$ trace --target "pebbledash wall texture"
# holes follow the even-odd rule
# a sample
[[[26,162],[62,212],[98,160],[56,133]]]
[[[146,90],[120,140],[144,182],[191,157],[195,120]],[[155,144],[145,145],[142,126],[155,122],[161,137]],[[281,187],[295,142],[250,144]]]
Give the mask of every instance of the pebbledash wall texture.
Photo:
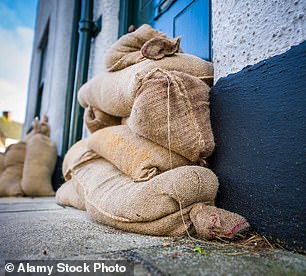
[[[118,38],[119,16],[120,0],[112,0],[114,1],[106,0],[94,0],[94,18],[98,18],[102,14],[102,30],[98,35],[93,42],[91,55],[90,59],[89,78],[93,77],[104,69],[104,65],[103,60],[106,49],[110,47]]]
[[[212,1],[213,31],[213,53],[215,84],[211,92],[211,116],[216,145],[211,165],[219,178],[220,186],[217,204],[226,209],[244,215],[250,222],[254,230],[288,247],[302,250],[306,249],[305,219],[306,205],[304,198],[306,191],[306,96],[305,91],[306,81],[305,77],[306,65],[306,29],[305,20],[306,8],[305,1],[287,1],[283,0],[267,1],[229,1]]]
[[[306,6],[304,0],[267,0],[249,1],[229,0],[223,1],[217,0],[212,2],[213,53],[215,82],[220,78],[239,71],[248,65],[253,65],[263,60],[285,52],[291,48],[291,46],[301,43],[306,38]]]

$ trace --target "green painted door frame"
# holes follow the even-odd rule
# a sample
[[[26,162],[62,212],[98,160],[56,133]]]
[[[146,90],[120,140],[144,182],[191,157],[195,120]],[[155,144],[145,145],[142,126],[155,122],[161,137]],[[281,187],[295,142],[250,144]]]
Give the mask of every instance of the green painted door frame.
[[[90,53],[91,40],[98,34],[101,29],[101,24],[102,18],[100,17],[97,21],[93,22],[93,0],[78,0],[75,4],[73,27],[73,32],[71,46],[71,52],[69,70],[69,81],[67,86],[66,101],[66,107],[64,129],[62,149],[62,156],[64,156],[68,149],[82,137],[83,121],[83,117],[84,109],[79,104],[77,100],[77,93],[80,87],[87,81]],[[79,29],[77,32],[77,24],[79,24]]]

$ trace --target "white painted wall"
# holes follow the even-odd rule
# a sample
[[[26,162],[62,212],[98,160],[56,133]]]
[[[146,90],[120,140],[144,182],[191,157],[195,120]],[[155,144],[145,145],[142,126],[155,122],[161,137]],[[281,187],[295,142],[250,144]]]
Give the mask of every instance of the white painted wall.
[[[43,36],[48,20],[49,24],[48,46],[46,61],[46,75],[41,108],[41,114],[46,114],[49,118],[49,122],[51,129],[51,139],[57,144],[58,153],[61,153],[63,130],[64,125],[65,107],[66,91],[68,79],[69,60],[71,43],[74,0],[52,0],[40,0],[39,2],[36,23],[33,49],[31,65],[31,72],[29,81],[27,107],[24,128],[24,133],[28,130],[34,117],[38,84],[40,61],[40,50],[39,45]]]
[[[36,22],[34,44],[31,65],[31,71],[28,89],[28,97],[26,115],[24,127],[24,134],[30,127],[34,117],[38,85],[40,61],[40,50],[39,46],[49,20],[49,33],[48,52],[46,60],[46,66],[47,70],[41,108],[41,114],[48,114],[51,131],[51,139],[56,143],[59,154],[62,149],[63,130],[64,126],[65,107],[68,78],[69,62],[72,32],[72,27],[73,15],[75,0],[39,0],[38,10]],[[89,79],[103,70],[103,56],[106,49],[116,41],[118,37],[119,13],[120,0],[94,0],[94,21],[102,14],[102,30],[92,42],[89,73],[88,77]]]
[[[96,75],[105,70],[104,59],[104,53],[118,38],[119,22],[119,18],[120,0],[94,0],[94,9],[93,20],[97,20],[102,14],[102,27],[101,31],[93,41],[92,40],[90,59],[88,76],[88,80],[92,78]],[[87,137],[89,134],[84,122],[83,127],[83,137]]]
[[[103,62],[104,58],[104,54],[107,48],[108,48],[118,39],[119,17],[120,0],[94,0],[94,21],[102,14],[102,30],[94,40],[92,44],[89,74],[89,78],[91,78],[103,70],[105,67]]]
[[[285,52],[292,46],[300,43],[306,39],[306,24],[305,20],[306,14],[306,0],[212,0],[213,49],[213,55],[215,82],[220,78],[232,73],[239,71],[248,65],[252,65],[260,61]]]

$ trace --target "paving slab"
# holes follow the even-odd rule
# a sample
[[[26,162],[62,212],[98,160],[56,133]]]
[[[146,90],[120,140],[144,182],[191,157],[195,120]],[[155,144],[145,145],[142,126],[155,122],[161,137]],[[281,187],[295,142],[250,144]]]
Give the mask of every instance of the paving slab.
[[[184,238],[180,240],[169,237],[158,237],[135,234],[115,229],[104,225],[98,224],[91,220],[85,212],[70,208],[66,208],[56,205],[54,197],[50,198],[8,198],[0,199],[0,263],[2,276],[5,261],[10,259],[19,260],[106,260],[118,259],[126,260],[134,265],[134,275],[306,275],[306,256],[283,250],[262,249],[252,250],[214,244],[209,244]],[[204,255],[193,251],[196,246],[203,248]]]

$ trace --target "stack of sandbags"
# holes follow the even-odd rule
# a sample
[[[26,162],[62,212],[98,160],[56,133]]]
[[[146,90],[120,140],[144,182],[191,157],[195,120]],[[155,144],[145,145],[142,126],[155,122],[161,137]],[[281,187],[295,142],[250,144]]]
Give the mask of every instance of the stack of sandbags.
[[[56,195],[58,204],[71,206],[87,211],[93,219],[99,222],[122,229],[145,234],[178,236],[188,233],[195,233],[200,237],[209,239],[215,236],[233,238],[237,232],[245,230],[249,226],[246,220],[239,215],[213,207],[218,187],[218,180],[212,171],[196,164],[203,164],[214,150],[214,141],[210,122],[209,93],[213,71],[212,64],[199,58],[181,52],[179,45],[181,38],[170,39],[145,24],[135,32],[124,36],[116,42],[106,54],[105,63],[106,71],[91,80],[80,89],[78,96],[79,102],[85,109],[85,122],[91,134],[85,139],[75,144],[68,152],[64,160],[63,173],[67,182],[59,189]]]
[[[216,237],[232,238],[239,232],[248,228],[248,223],[244,218],[236,214],[212,206],[218,189],[218,179],[211,170],[198,166],[182,166],[160,174],[147,181],[137,183],[103,158],[98,156],[88,147],[90,137],[75,144],[68,152],[64,161],[66,173],[65,177],[67,181],[56,193],[57,204],[70,206],[86,211],[95,221],[125,230],[144,234],[155,235],[180,236],[185,235],[187,230],[189,234],[196,234],[202,238],[209,239]]]
[[[54,195],[51,180],[57,158],[57,153],[56,146],[49,137],[50,133],[50,128],[48,124],[48,119],[45,115],[41,121],[35,120],[33,123],[33,128],[29,134],[25,137],[25,141],[14,144],[7,148],[6,152],[2,155],[0,155],[0,196],[47,196]]]
[[[117,167],[120,171],[129,176],[136,182],[146,181],[160,173],[177,167],[192,164],[189,160],[180,155],[173,152],[171,157],[172,159],[170,162],[168,149],[139,136],[131,131],[127,125],[120,125],[102,129],[92,134],[88,139],[88,147]]]
[[[175,53],[171,56],[166,55],[158,60],[145,58],[135,58],[134,53],[141,56],[141,50],[144,46],[148,47],[143,39],[135,40],[135,36],[148,39],[151,43],[149,45],[151,49],[160,48],[164,45],[165,38],[161,35],[157,36],[155,31],[149,25],[145,25],[135,32],[121,37],[117,43],[112,47],[107,54],[108,66],[109,70],[101,73],[82,86],[78,94],[79,103],[86,109],[90,105],[110,115],[118,117],[129,117],[136,95],[140,80],[147,74],[154,69],[159,68],[170,71],[179,71],[204,80],[211,84],[213,76],[213,68],[211,63],[194,56],[183,53]],[[129,45],[128,49],[122,46],[126,53],[124,57],[122,49],[118,49],[120,45],[125,45]],[[180,40],[177,39],[174,49],[178,50]],[[117,66],[118,62],[125,65]],[[153,42],[150,38],[154,38]],[[156,53],[157,57],[160,54]]]

